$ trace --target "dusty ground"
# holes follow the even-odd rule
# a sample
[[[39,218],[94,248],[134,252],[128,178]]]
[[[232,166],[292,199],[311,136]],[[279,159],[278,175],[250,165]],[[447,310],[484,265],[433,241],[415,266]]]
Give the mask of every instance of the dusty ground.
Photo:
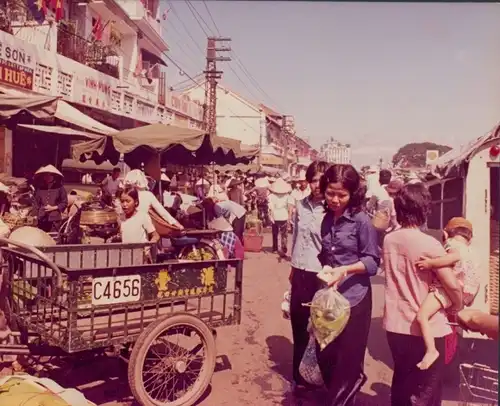
[[[280,307],[282,296],[288,285],[289,262],[279,261],[276,256],[268,252],[248,253],[244,268],[243,325],[219,329],[217,339],[218,363],[211,385],[200,402],[202,406],[245,405],[292,405],[292,399],[288,393],[292,354],[291,329],[288,321],[282,318]],[[383,277],[373,277],[374,296],[373,317],[368,350],[366,355],[365,368],[368,380],[357,400],[358,405],[388,405],[392,367],[392,362],[381,323],[383,307]],[[100,405],[112,406],[126,406],[133,405],[127,382],[125,365],[119,360],[112,359],[90,364],[85,362],[62,374],[60,384],[78,386],[88,398]],[[445,395],[445,406],[458,405],[458,377],[450,368],[449,381]],[[498,347],[494,344],[486,353],[490,359],[498,360]],[[476,361],[478,356],[477,347],[473,353]],[[304,404],[319,404],[315,400]]]

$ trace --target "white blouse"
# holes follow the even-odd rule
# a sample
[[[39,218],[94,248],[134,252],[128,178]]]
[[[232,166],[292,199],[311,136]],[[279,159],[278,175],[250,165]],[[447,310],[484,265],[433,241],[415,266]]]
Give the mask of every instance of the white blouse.
[[[144,190],[138,192],[139,197],[139,201],[138,212],[142,213],[149,214],[149,209],[152,208],[166,221],[170,224],[178,224],[177,220],[165,209],[152,192]]]

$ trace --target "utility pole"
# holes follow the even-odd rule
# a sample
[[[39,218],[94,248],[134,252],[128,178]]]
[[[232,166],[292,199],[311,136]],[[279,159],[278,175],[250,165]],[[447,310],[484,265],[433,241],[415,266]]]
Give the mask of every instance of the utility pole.
[[[282,135],[284,139],[284,154],[283,163],[284,169],[287,173],[288,171],[288,159],[289,145],[289,141],[293,124],[293,116],[287,115],[283,115],[282,118]]]
[[[227,52],[231,51],[231,47],[225,46],[217,47],[218,43],[223,43],[231,41],[231,38],[215,37],[207,37],[206,69],[204,72],[206,80],[205,87],[205,100],[203,114],[204,129],[211,136],[216,134],[216,112],[217,90],[217,81],[221,79],[223,71],[217,70],[216,62],[230,61],[232,58],[218,56],[217,52]]]

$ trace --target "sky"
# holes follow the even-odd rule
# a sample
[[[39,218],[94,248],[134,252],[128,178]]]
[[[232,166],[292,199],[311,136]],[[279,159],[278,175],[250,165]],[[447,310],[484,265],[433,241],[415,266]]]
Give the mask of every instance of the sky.
[[[210,12],[221,35],[231,37],[232,61],[218,64],[224,72],[222,83],[251,101],[264,103],[283,114],[294,115],[298,135],[309,140],[316,148],[331,137],[352,145],[353,163],[357,165],[374,164],[381,158],[388,161],[400,147],[410,142],[430,141],[452,146],[459,146],[488,132],[500,119],[500,4],[488,3],[382,3],[199,1],[161,0],[162,11],[168,11],[162,26],[170,49],[168,55],[187,73],[180,76],[178,68],[169,62],[169,85],[176,84],[202,72],[205,64],[206,34],[217,33],[207,8]]]

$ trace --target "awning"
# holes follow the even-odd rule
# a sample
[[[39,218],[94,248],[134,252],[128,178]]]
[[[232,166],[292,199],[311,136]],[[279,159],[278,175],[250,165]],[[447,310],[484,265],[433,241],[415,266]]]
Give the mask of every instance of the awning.
[[[58,100],[55,117],[82,128],[101,134],[106,135],[118,132],[118,131],[101,123],[80,111],[68,103],[62,100]]]
[[[5,93],[4,97],[7,104],[12,102],[8,100],[21,100],[26,104],[32,104],[44,99],[49,101],[57,98],[55,112],[42,110],[34,112],[30,110],[28,111],[37,118],[49,118],[53,116],[84,129],[105,135],[111,134],[118,131],[101,123],[80,111],[66,102],[57,97],[40,95],[20,91],[2,86],[0,86],[0,92]]]
[[[18,127],[26,128],[35,131],[52,134],[59,135],[63,135],[72,137],[76,138],[95,139],[102,138],[102,135],[95,134],[87,132],[75,130],[71,128],[59,126],[39,125],[22,124],[18,124]]]
[[[162,65],[166,67],[168,66],[164,60],[156,55],[141,47],[141,51],[143,60],[150,61],[154,66],[154,64],[158,64]]]
[[[71,169],[81,171],[98,171],[111,172],[115,166],[108,162],[104,162],[99,165],[92,161],[88,161],[82,162],[72,159],[65,159],[62,163],[62,169]]]
[[[262,154],[260,160],[261,165],[283,165],[283,159],[282,157],[270,154]]]
[[[0,120],[9,120],[18,115],[18,114],[27,113],[35,118],[42,119],[50,119],[54,114],[57,107],[58,100],[56,97],[46,96],[20,96],[7,94],[0,96]]]

